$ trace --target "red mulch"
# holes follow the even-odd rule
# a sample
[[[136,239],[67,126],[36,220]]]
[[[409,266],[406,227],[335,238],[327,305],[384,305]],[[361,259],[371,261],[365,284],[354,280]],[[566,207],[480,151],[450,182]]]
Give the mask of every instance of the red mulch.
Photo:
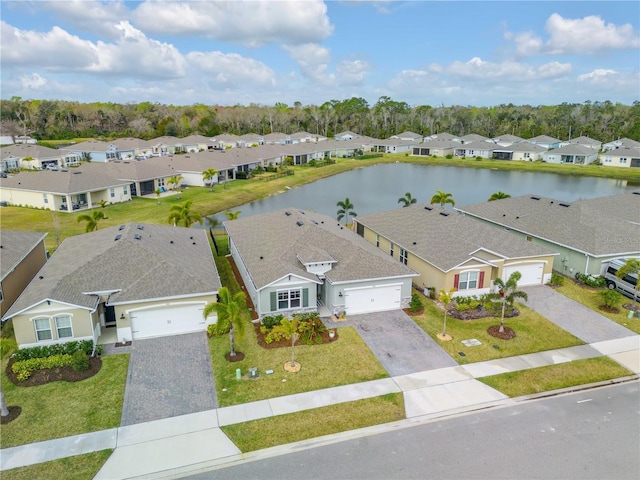
[[[34,371],[28,379],[21,381],[18,380],[16,375],[12,372],[11,368],[15,361],[12,357],[7,364],[6,372],[7,376],[11,382],[18,386],[25,387],[37,386],[56,381],[77,382],[93,376],[100,371],[102,364],[101,357],[89,357],[89,368],[85,371],[77,372],[71,366],[49,369],[43,369]]]
[[[231,356],[230,352],[225,353],[225,359],[230,362],[238,362],[244,360],[245,356],[245,354],[239,351],[235,351],[235,356]]]
[[[499,331],[501,325],[495,325],[488,328],[487,332],[494,337],[504,340],[509,340],[515,338],[516,334],[514,330],[509,327],[505,326],[503,328],[504,331],[502,332]]]
[[[4,416],[0,417],[0,424],[3,425],[7,424],[14,420],[21,414],[21,410],[22,410],[20,406],[8,406],[7,408],[9,412],[8,416]]]
[[[291,347],[291,341],[284,339],[277,342],[266,343],[265,339],[265,335],[260,331],[261,324],[258,322],[254,323],[254,328],[256,332],[257,337],[257,341],[260,346],[266,349],[270,349],[287,347]],[[337,330],[336,330],[333,338],[331,338],[329,332],[328,328],[321,336],[322,340],[319,344],[331,343],[338,340],[339,336]],[[294,345],[303,345],[299,338]],[[317,343],[312,343],[313,346]]]

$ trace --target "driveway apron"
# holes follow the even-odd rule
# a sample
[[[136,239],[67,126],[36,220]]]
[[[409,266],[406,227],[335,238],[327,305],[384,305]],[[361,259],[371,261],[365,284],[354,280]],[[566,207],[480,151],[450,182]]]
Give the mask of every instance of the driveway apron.
[[[121,426],[131,425],[154,420],[199,412],[217,407],[215,388],[207,340],[204,332],[193,333],[133,341],[128,371],[122,415]]]
[[[627,329],[594,311],[546,286],[531,286],[520,289],[528,294],[527,306],[568,332],[587,343],[592,343],[622,338],[637,335],[632,331]]]
[[[378,360],[391,376],[397,376],[458,365],[455,361],[409,317],[401,310],[391,311],[349,316],[347,322],[334,322],[326,319],[325,324],[330,327],[353,326]]]

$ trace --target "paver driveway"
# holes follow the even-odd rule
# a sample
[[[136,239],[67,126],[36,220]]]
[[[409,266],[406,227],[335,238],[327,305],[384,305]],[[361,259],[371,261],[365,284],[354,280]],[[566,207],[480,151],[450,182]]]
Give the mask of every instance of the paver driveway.
[[[203,411],[216,408],[217,404],[214,381],[206,334],[202,332],[139,340],[135,340],[132,345],[121,422],[123,426]]]
[[[383,366],[391,376],[397,376],[458,365],[450,356],[409,317],[401,310],[391,311],[349,316],[347,322],[335,322],[325,319],[325,324],[330,327],[353,326]]]

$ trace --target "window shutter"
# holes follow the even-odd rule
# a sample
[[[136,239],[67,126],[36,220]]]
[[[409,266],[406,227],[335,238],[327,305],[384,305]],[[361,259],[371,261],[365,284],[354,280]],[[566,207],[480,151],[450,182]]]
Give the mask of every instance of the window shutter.
[[[456,274],[454,278],[454,288],[457,289],[459,285],[459,279],[460,275],[458,274]]]
[[[480,271],[479,278],[479,287],[477,288],[483,288],[483,284],[485,272],[484,271]]]
[[[276,292],[271,292],[270,295],[270,310],[272,311],[276,311],[277,309],[277,301]]]
[[[310,289],[306,288],[302,290],[302,293],[303,307],[308,307],[309,303],[309,290]]]

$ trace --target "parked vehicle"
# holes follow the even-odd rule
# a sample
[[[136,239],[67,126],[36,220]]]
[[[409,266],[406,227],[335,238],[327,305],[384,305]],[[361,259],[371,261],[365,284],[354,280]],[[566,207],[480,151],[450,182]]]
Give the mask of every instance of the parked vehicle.
[[[617,290],[629,298],[633,298],[638,279],[636,275],[626,275],[622,278],[618,278],[617,273],[620,268],[626,263],[627,259],[617,259],[611,261],[605,271],[604,277],[608,288]]]

